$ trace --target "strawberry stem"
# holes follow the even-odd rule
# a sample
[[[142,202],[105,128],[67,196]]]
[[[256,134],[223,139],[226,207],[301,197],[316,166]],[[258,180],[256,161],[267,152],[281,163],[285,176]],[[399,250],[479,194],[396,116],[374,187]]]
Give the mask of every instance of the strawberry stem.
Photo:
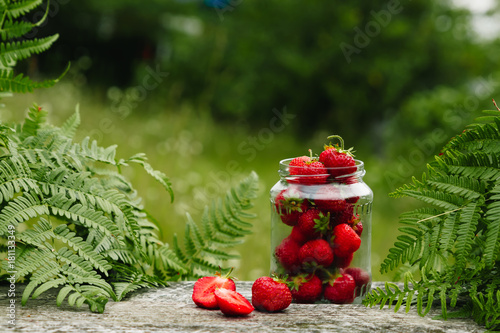
[[[335,138],[339,140],[340,142],[340,146],[343,151],[344,149],[344,140],[338,135],[331,135],[326,138],[329,140],[333,138]]]

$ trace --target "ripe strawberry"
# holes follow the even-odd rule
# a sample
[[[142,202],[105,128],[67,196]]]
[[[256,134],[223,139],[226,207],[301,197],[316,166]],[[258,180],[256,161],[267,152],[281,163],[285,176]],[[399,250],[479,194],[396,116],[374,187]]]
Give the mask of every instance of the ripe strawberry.
[[[344,206],[343,210],[336,212],[332,215],[332,224],[336,225],[344,223],[350,223],[353,218],[354,212],[354,207],[352,204],[345,202],[345,206]]]
[[[278,261],[283,267],[288,272],[296,270],[300,265],[299,257],[299,253],[300,245],[289,236],[282,240],[282,241],[275,249],[275,256]]]
[[[300,174],[302,173],[298,173],[300,169],[296,167],[301,167],[305,166],[306,163],[311,161],[311,158],[307,156],[301,156],[293,159],[289,162],[289,167],[292,167],[289,171],[291,175],[295,175]]]
[[[236,289],[234,281],[229,277],[230,272],[231,274],[232,269],[226,276],[222,277],[220,272],[213,276],[202,277],[195,282],[193,289],[192,299],[196,305],[203,308],[212,309],[218,309],[218,305],[215,297],[214,292],[217,288],[224,288],[230,290],[234,290]]]
[[[266,277],[260,277],[252,284],[252,304],[258,311],[269,312],[275,312],[284,310],[291,304],[292,298],[291,292],[285,281],[276,278]]]
[[[300,192],[294,187],[292,186],[286,189],[282,190],[275,198],[274,203],[276,210],[280,216],[281,220],[287,225],[292,226],[296,224],[299,216],[307,209],[308,205],[308,200],[301,198]]]
[[[321,187],[315,194],[315,198],[314,202],[318,209],[322,210],[324,212],[329,212],[334,213],[339,212],[344,210],[347,204],[347,203],[342,197],[340,190],[337,186],[330,184],[321,186]]]
[[[328,300],[333,303],[340,304],[346,304],[354,302],[356,284],[354,279],[351,275],[343,273],[345,274],[337,274],[331,277],[326,286],[324,290],[324,297]]]
[[[236,291],[222,288],[219,288],[215,290],[214,294],[220,309],[225,315],[232,316],[242,316],[250,314],[254,309],[254,308],[246,298]]]
[[[346,268],[351,264],[354,254],[355,253],[352,253],[344,257],[336,256],[335,255],[333,265],[338,268]]]
[[[361,240],[357,233],[347,224],[343,223],[345,224],[340,224],[334,227],[331,240],[333,245],[333,251],[335,256],[346,257],[351,254],[358,250],[361,244]]]
[[[300,248],[299,253],[299,259],[301,264],[313,264],[320,266],[327,267],[331,265],[334,259],[334,255],[329,243],[322,239],[316,239],[307,242]]]
[[[292,230],[289,236],[294,241],[301,246],[302,245],[308,240],[302,233],[298,227],[297,225],[296,225],[292,227]]]
[[[296,226],[298,230],[303,236],[307,240],[316,238],[320,237],[322,233],[326,233],[329,227],[329,222],[330,218],[329,214],[325,215],[320,211],[316,209],[309,209],[299,216]]]
[[[319,299],[322,293],[323,288],[321,280],[316,275],[312,274],[302,274],[290,278],[290,288],[292,295],[293,301],[297,303],[313,303]]]
[[[369,284],[371,280],[370,274],[366,271],[361,268],[357,267],[351,267],[353,268],[348,268],[344,270],[344,273],[351,275],[355,281],[356,287],[356,296],[366,293]]]
[[[351,149],[347,150],[344,149],[344,141],[340,136],[334,135],[327,138],[337,138],[340,142],[340,147],[338,144],[334,146],[330,144],[329,146],[324,146],[324,151],[320,154],[319,161],[323,163],[327,169],[330,174],[334,177],[338,177],[344,175],[351,174],[356,172],[357,168]]]
[[[353,228],[353,230],[359,235],[357,236],[361,236],[363,231],[363,226],[362,222],[358,219],[355,223],[352,228]]]
[[[329,175],[324,165],[315,158],[312,157],[312,151],[310,150],[311,157],[304,156],[295,158],[290,161],[288,170],[290,175],[298,176],[293,178],[288,178],[289,182],[303,184],[321,184],[325,183]]]

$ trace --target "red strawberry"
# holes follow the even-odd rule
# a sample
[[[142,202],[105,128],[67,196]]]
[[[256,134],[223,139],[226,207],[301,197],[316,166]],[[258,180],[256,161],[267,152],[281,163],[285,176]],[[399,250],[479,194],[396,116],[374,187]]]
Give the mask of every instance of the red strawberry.
[[[291,290],[293,301],[297,303],[313,303],[319,299],[322,293],[323,288],[321,279],[316,276],[317,275],[311,274],[306,275],[302,274],[290,278],[291,284],[290,290]]]
[[[276,210],[280,216],[281,220],[286,224],[292,226],[296,224],[299,216],[307,209],[308,203],[306,199],[301,198],[300,192],[296,188],[292,186],[288,188],[281,191],[276,197],[274,203]]]
[[[355,281],[356,287],[356,296],[358,296],[367,292],[368,284],[370,283],[371,279],[370,274],[366,271],[361,268],[357,267],[352,267],[354,268],[348,268],[344,270],[344,273],[351,275]]]
[[[260,277],[252,284],[252,303],[256,310],[267,312],[275,312],[284,310],[291,304],[292,298],[291,292],[285,281],[276,278],[266,277]]]
[[[328,300],[333,303],[340,304],[346,304],[354,302],[356,284],[354,279],[351,275],[343,273],[345,274],[335,275],[330,279],[324,290],[324,297]]]
[[[288,170],[290,175],[298,176],[290,179],[289,178],[289,182],[303,184],[321,184],[325,183],[329,175],[324,165],[316,159],[312,157],[312,152],[310,149],[311,157],[302,156],[302,157],[295,158],[290,161]]]
[[[311,158],[307,156],[300,156],[302,157],[297,157],[293,159],[289,162],[289,167],[293,167],[289,171],[291,175],[301,174],[302,173],[298,173],[300,169],[295,167],[303,167],[306,163],[311,161]]]
[[[340,224],[334,227],[331,240],[333,245],[333,251],[335,256],[346,257],[351,254],[358,250],[361,244],[361,239],[357,234],[349,225],[344,223],[345,224]]]
[[[322,212],[316,209],[309,209],[299,216],[298,221],[296,226],[305,239],[312,239],[320,237],[323,232],[324,234],[328,230],[330,217],[329,214],[325,216]]]
[[[354,207],[352,204],[345,202],[345,205],[343,210],[336,212],[332,215],[332,222],[335,226],[336,225],[344,223],[349,223],[352,221],[354,212]]]
[[[290,237],[283,239],[281,243],[275,248],[275,256],[278,261],[283,267],[287,271],[293,271],[297,269],[300,265],[299,257],[299,253],[300,245]]]
[[[234,281],[228,276],[232,270],[225,276],[223,278],[219,272],[214,276],[203,277],[197,280],[194,285],[193,290],[192,299],[197,306],[209,309],[218,309],[218,305],[215,297],[214,292],[217,288],[223,288],[231,290],[235,290],[236,289]]]
[[[292,227],[292,230],[289,236],[290,238],[300,245],[303,245],[308,239],[304,236],[300,230],[297,225],[296,225]]]
[[[316,204],[317,208],[325,212],[333,212],[331,213],[339,212],[344,210],[347,204],[347,202],[342,198],[340,190],[337,186],[329,184],[321,187],[315,194],[315,198],[314,203]]]
[[[300,249],[299,252],[299,259],[302,264],[314,263],[321,266],[326,267],[331,265],[334,259],[334,255],[332,250],[328,242],[322,239],[317,239],[306,242]]]
[[[358,219],[356,223],[352,227],[354,231],[359,235],[357,236],[361,236],[361,235],[363,231],[363,226],[362,222]]]
[[[334,135],[327,138],[337,138],[340,142],[340,147],[338,144],[334,146],[330,145],[324,147],[324,151],[319,155],[319,161],[323,163],[327,169],[330,174],[334,177],[338,177],[344,175],[351,174],[357,171],[357,166],[352,154],[351,149],[347,150],[344,149],[344,141],[340,136]]]
[[[236,291],[222,288],[215,290],[214,294],[220,309],[225,315],[232,316],[242,316],[250,314],[254,309],[254,308],[246,298]]]
[[[336,256],[335,256],[333,265],[338,268],[344,268],[348,267],[351,263],[354,255],[354,253],[352,253],[344,257]]]

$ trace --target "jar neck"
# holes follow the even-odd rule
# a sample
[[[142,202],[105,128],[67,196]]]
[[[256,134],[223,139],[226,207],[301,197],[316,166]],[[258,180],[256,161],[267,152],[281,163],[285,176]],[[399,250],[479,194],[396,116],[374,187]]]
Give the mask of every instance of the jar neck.
[[[293,169],[298,167],[289,166],[290,161],[294,158],[291,158],[280,161],[278,173],[279,173],[281,179],[294,182],[300,181],[302,179],[311,179],[316,180],[322,183],[352,183],[361,182],[366,172],[364,168],[364,163],[360,160],[355,160],[355,166],[347,167],[334,167],[326,168],[326,174],[306,175],[297,174]]]

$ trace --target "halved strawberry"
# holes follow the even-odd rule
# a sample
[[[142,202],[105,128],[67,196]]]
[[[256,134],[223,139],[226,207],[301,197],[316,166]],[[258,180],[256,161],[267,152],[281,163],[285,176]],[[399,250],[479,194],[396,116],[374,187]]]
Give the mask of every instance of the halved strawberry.
[[[246,298],[236,291],[222,288],[215,290],[214,294],[218,305],[220,309],[225,315],[232,316],[242,316],[250,314],[254,309],[254,308]]]
[[[234,281],[229,277],[230,272],[231,274],[232,268],[229,273],[222,278],[221,273],[217,273],[213,276],[202,277],[195,282],[193,289],[192,299],[197,306],[208,309],[219,309],[218,304],[214,292],[218,288],[224,288],[230,290],[235,290],[236,288]]]

